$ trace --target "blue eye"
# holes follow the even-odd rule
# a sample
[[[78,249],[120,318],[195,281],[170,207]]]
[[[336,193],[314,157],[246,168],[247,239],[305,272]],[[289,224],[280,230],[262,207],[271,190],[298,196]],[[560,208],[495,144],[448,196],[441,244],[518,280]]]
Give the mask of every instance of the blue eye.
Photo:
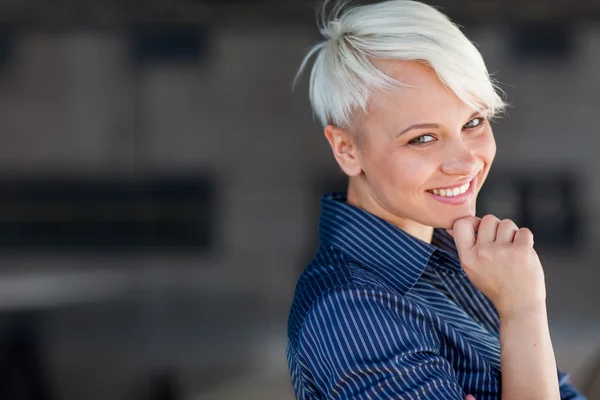
[[[434,140],[435,140],[432,135],[427,134],[415,138],[410,141],[409,140],[409,144],[422,145],[430,142]],[[429,140],[424,140],[427,138],[429,138]]]
[[[465,124],[463,128],[469,129],[478,127],[483,124],[484,120],[484,118],[480,117],[476,117],[471,120],[466,124]],[[474,124],[473,126],[473,122],[477,122]]]

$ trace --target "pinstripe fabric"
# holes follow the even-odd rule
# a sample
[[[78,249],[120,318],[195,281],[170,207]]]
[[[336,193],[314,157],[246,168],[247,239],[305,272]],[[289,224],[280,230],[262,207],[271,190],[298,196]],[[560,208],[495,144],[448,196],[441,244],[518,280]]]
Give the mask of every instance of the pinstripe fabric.
[[[435,229],[431,244],[418,240],[376,216],[347,204],[343,193],[324,195],[321,202],[322,211],[319,225],[320,247],[315,257],[299,279],[289,316],[287,358],[297,399],[463,399],[466,394],[473,394],[477,400],[499,399],[501,391],[499,328],[498,316],[492,303],[471,284],[462,270],[452,238],[443,230]],[[562,399],[580,399],[584,398],[570,385],[567,374],[558,372]]]

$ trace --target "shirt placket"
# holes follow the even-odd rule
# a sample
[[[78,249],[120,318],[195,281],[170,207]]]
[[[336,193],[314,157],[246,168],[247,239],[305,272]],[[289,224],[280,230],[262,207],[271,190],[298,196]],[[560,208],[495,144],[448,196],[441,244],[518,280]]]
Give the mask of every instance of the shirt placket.
[[[443,268],[435,268],[441,281],[452,300],[472,318],[494,336],[499,337],[499,319],[496,309],[491,301],[472,284],[460,266],[460,262],[453,257],[443,254],[436,253],[432,258],[437,265],[447,265]],[[452,263],[452,267],[448,267],[448,263]]]

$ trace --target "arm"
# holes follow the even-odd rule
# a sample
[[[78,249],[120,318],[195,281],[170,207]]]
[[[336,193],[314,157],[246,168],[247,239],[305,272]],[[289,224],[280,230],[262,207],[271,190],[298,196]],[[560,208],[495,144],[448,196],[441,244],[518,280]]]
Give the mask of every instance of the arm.
[[[500,317],[500,335],[502,379],[503,386],[502,393],[504,399],[547,399],[558,398],[559,392],[556,364],[549,331],[546,309],[545,305],[531,310],[514,312]],[[535,391],[532,391],[532,384],[535,385]]]
[[[472,283],[492,301],[498,311],[500,318],[500,333],[502,380],[502,396],[504,400],[521,399],[538,399],[542,400],[557,399],[561,397],[557,375],[557,369],[547,321],[545,281],[542,267],[538,256],[533,247],[534,242],[532,233],[526,228],[519,229],[511,220],[506,219],[501,221],[492,215],[487,215],[483,218],[468,217],[457,220],[454,224],[452,235],[454,236],[463,269]]]
[[[341,288],[328,292],[315,302],[309,312],[301,332],[299,347],[305,372],[317,389],[325,398],[342,400],[351,399],[429,399],[464,400],[465,394],[457,381],[452,367],[447,360],[438,354],[439,343],[427,320],[416,309],[414,305],[408,305],[406,299],[375,289],[359,287],[355,288]]]

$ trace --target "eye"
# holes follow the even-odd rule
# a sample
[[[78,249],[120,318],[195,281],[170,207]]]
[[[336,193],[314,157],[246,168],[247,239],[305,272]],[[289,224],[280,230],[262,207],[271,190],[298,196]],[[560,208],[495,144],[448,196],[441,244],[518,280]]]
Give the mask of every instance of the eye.
[[[467,129],[470,129],[478,127],[482,125],[485,121],[486,120],[482,117],[476,117],[471,120],[466,124],[462,127],[464,128]]]
[[[426,144],[434,140],[435,140],[433,136],[428,134],[424,135],[422,135],[413,139],[410,142],[409,140],[409,144],[418,145],[416,146]]]

